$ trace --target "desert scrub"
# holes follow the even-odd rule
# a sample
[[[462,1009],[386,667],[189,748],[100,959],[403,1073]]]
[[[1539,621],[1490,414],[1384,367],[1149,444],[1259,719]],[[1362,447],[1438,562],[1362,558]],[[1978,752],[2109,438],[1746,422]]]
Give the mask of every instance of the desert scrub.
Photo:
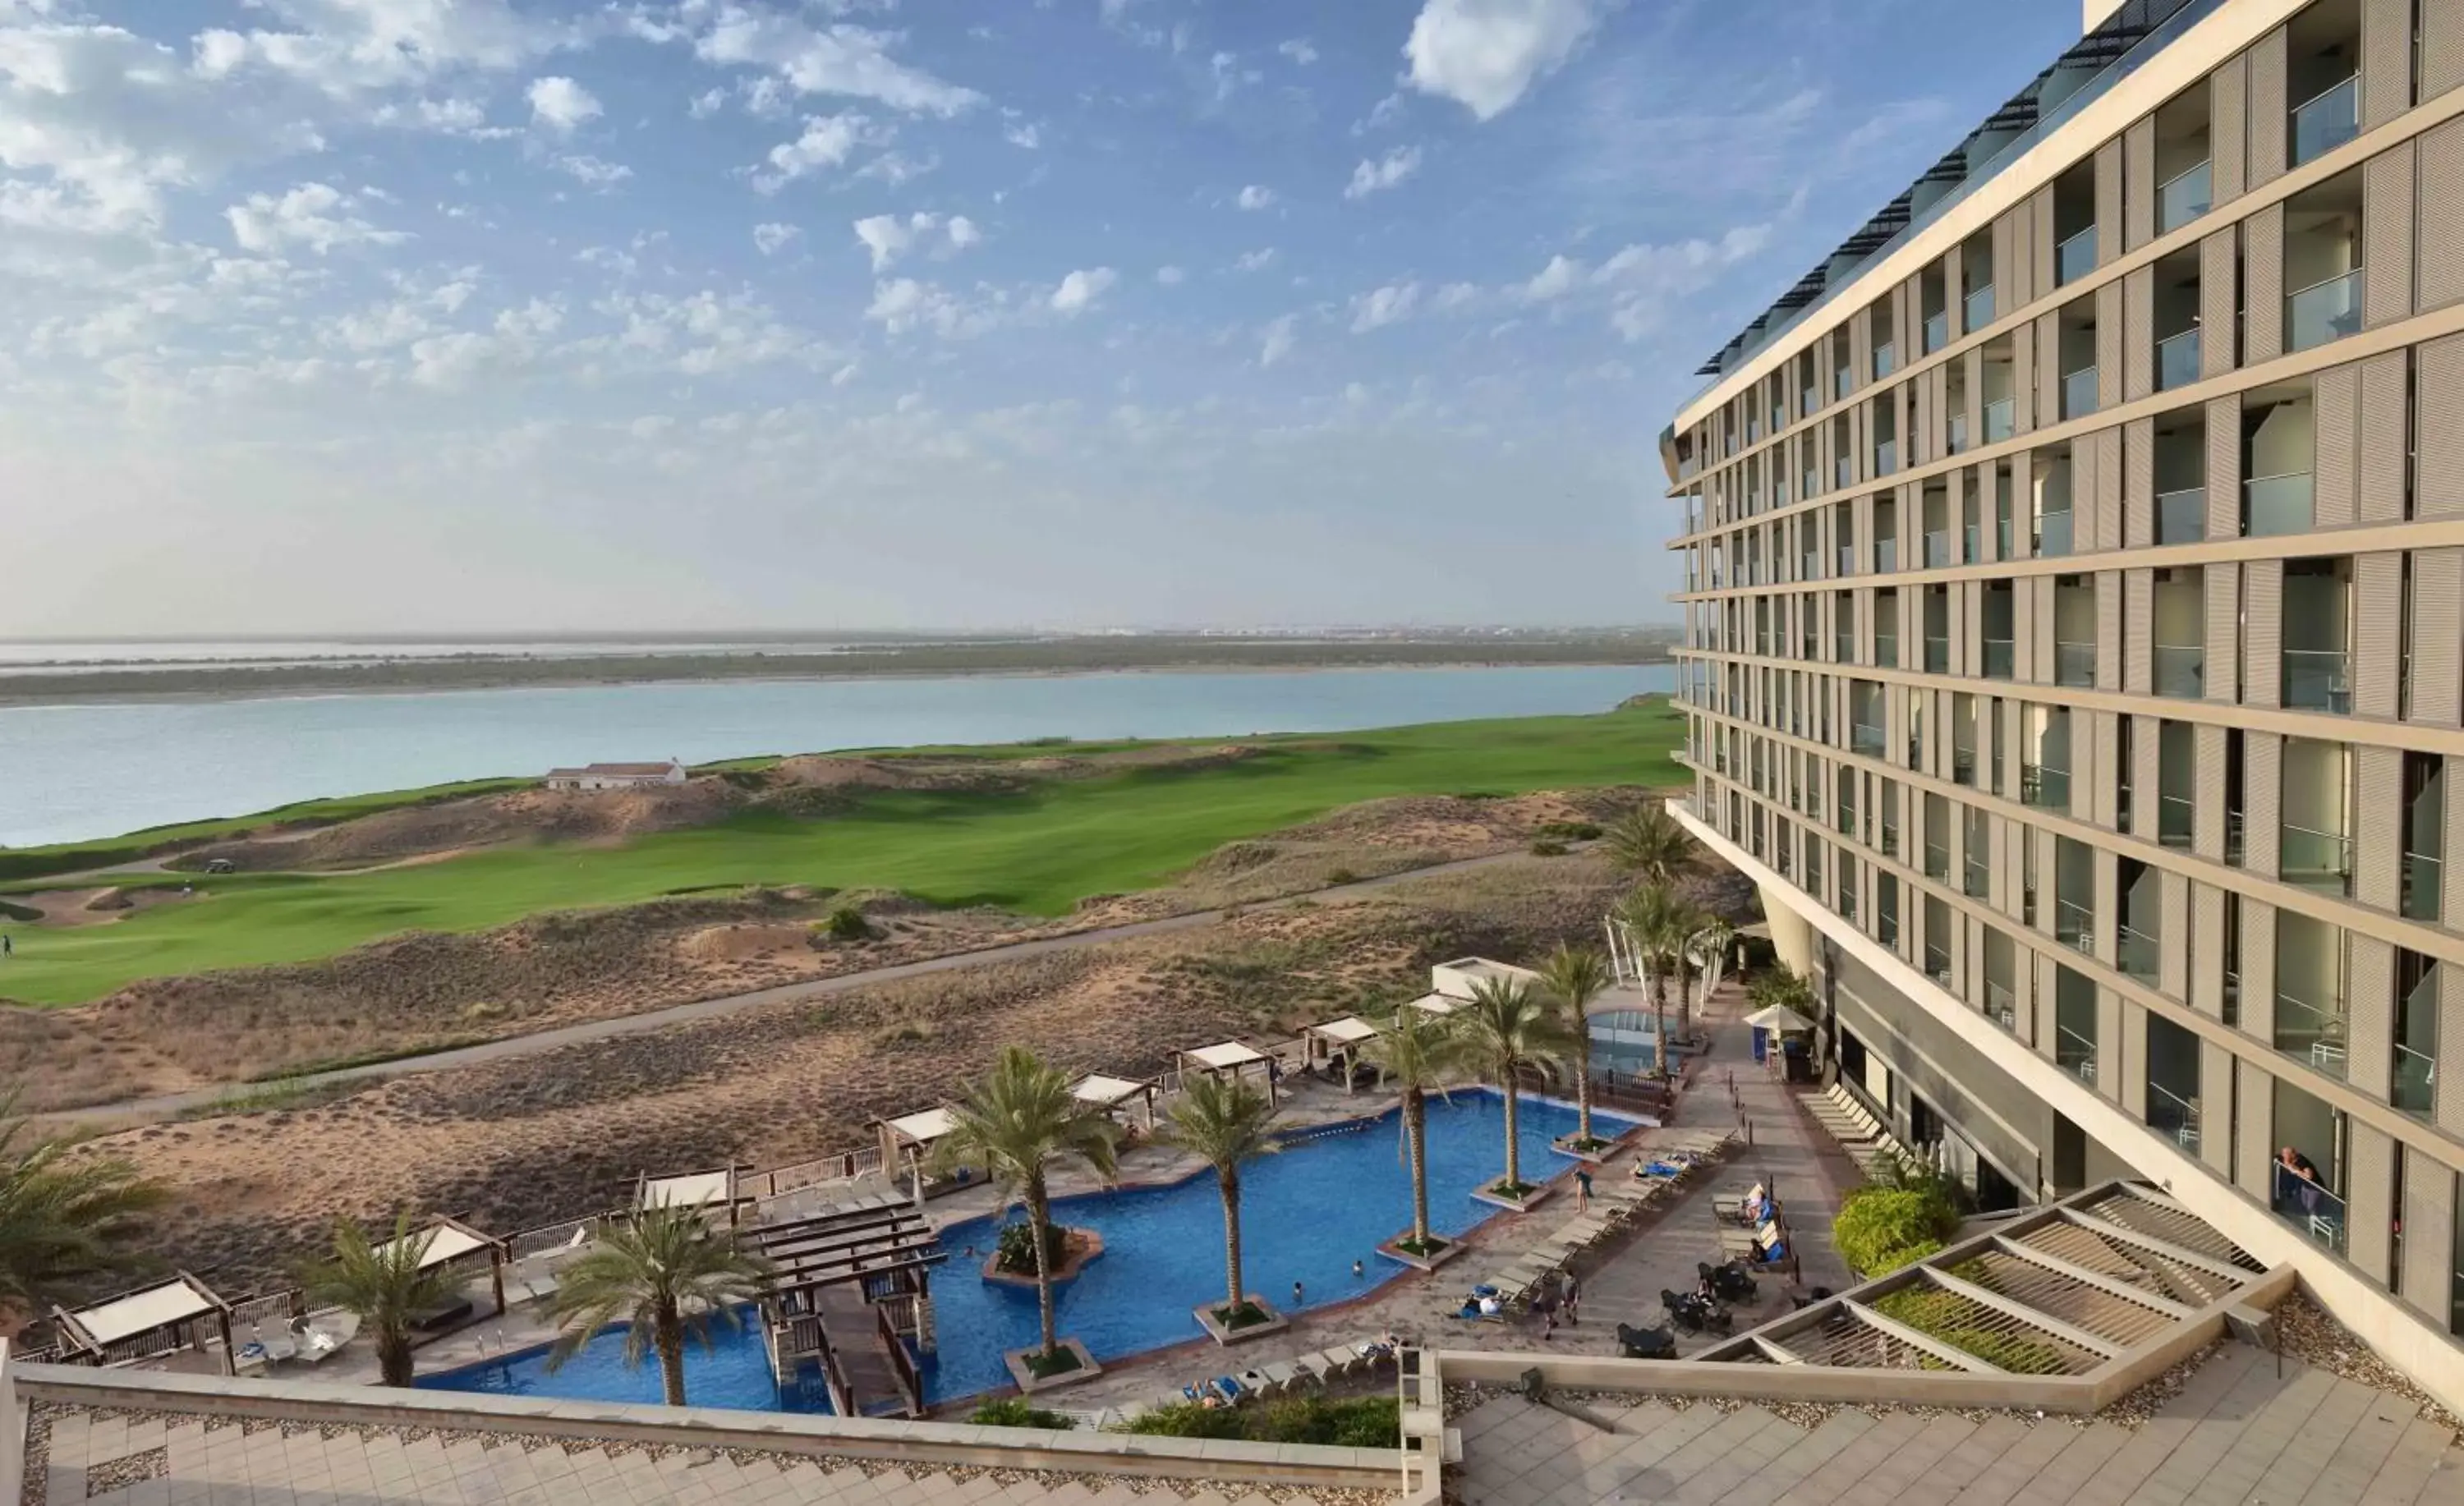
[[[857,942],[874,939],[877,932],[861,908],[850,904],[835,906],[816,928],[821,936],[834,942]]]

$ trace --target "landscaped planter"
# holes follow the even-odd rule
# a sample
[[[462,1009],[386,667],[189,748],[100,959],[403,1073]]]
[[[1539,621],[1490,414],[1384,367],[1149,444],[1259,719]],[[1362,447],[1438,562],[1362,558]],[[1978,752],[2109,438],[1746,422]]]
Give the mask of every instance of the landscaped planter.
[[[1105,1247],[1101,1235],[1092,1229],[1069,1229],[1065,1231],[1064,1259],[1051,1271],[1050,1279],[1056,1287],[1074,1279],[1090,1262],[1104,1254]],[[997,1251],[985,1258],[980,1272],[984,1280],[1023,1289],[1034,1289],[1037,1278],[1032,1272],[1019,1274],[999,1269],[1000,1255]]]
[[[1595,1165],[1604,1162],[1617,1151],[1621,1138],[1594,1135],[1588,1147],[1581,1146],[1574,1136],[1560,1137],[1552,1141],[1551,1147],[1555,1153],[1573,1159]]]
[[[1221,1304],[1208,1303],[1193,1309],[1193,1315],[1203,1329],[1221,1345],[1236,1344],[1284,1330],[1289,1321],[1254,1292],[1245,1297],[1245,1305],[1263,1315],[1263,1319],[1232,1327],[1219,1315]]]
[[[1424,1253],[1413,1252],[1403,1248],[1403,1242],[1410,1238],[1410,1231],[1406,1230],[1376,1246],[1376,1252],[1379,1255],[1419,1271],[1431,1272],[1463,1253],[1468,1247],[1459,1238],[1451,1239],[1432,1234],[1435,1249]]]
[[[1523,1192],[1516,1194],[1501,1190],[1498,1184],[1487,1184],[1478,1189],[1471,1194],[1475,1200],[1517,1211],[1527,1211],[1546,1201],[1556,1190],[1548,1184],[1526,1184]]]
[[[1083,1343],[1075,1339],[1064,1338],[1059,1342],[1060,1348],[1075,1356],[1078,1362],[1075,1367],[1050,1376],[1039,1377],[1029,1368],[1028,1360],[1041,1352],[1038,1346],[1004,1352],[1004,1362],[1015,1383],[1023,1393],[1033,1395],[1063,1388],[1098,1376],[1102,1371]]]

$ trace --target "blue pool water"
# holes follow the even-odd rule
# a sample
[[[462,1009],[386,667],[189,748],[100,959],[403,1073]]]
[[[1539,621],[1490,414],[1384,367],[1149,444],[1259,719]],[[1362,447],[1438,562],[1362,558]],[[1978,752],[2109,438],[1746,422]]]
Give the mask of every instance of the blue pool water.
[[[1248,1288],[1288,1312],[1293,1281],[1303,1282],[1302,1310],[1351,1300],[1402,1271],[1374,1249],[1409,1223],[1409,1192],[1397,1115],[1391,1112],[1361,1128],[1316,1137],[1243,1167],[1243,1264]],[[1056,1294],[1060,1330],[1105,1361],[1202,1337],[1190,1310],[1223,1297],[1221,1206],[1211,1171],[1168,1188],[1091,1194],[1056,1201],[1057,1218],[1102,1233],[1107,1252]],[[942,1236],[952,1258],[932,1278],[941,1347],[922,1364],[929,1399],[939,1401],[1009,1386],[1001,1352],[1033,1344],[1039,1336],[1035,1292],[982,1281],[979,1267],[993,1241],[991,1219],[954,1224]],[[1429,1104],[1428,1168],[1432,1225],[1441,1233],[1460,1234],[1496,1211],[1469,1195],[1503,1171],[1503,1102],[1492,1092],[1475,1090]],[[654,1364],[630,1372],[621,1364],[621,1335],[604,1335],[552,1378],[537,1354],[425,1378],[424,1386],[654,1403],[662,1398]],[[818,1383],[807,1395],[781,1395],[770,1379],[759,1337],[748,1326],[739,1334],[718,1332],[716,1354],[688,1351],[688,1395],[693,1405],[825,1412]],[[1524,1098],[1518,1135],[1527,1181],[1545,1179],[1568,1165],[1550,1146],[1575,1124],[1573,1107]],[[1626,1122],[1595,1113],[1617,1129]]]

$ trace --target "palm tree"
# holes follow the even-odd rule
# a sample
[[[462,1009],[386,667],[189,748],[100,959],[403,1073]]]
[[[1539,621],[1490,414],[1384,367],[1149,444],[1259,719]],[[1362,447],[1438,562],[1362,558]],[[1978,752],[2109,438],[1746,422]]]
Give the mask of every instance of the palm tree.
[[[1543,986],[1565,1013],[1565,1022],[1576,1039],[1574,1069],[1577,1083],[1578,1141],[1585,1149],[1594,1142],[1592,1086],[1590,1075],[1588,1015],[1589,1005],[1611,985],[1612,973],[1606,958],[1595,949],[1573,948],[1561,942],[1548,956],[1539,971]]]
[[[391,1237],[380,1245],[353,1220],[336,1219],[331,1257],[310,1272],[303,1283],[305,1299],[313,1305],[340,1307],[356,1315],[374,1335],[383,1384],[400,1388],[412,1386],[414,1373],[411,1334],[418,1316],[451,1304],[460,1283],[441,1266],[422,1268],[435,1230],[413,1233],[407,1209],[398,1212]]]
[[[1240,1213],[1241,1162],[1280,1149],[1268,1128],[1278,1110],[1252,1084],[1239,1078],[1200,1077],[1190,1081],[1168,1114],[1169,1122],[1160,1139],[1207,1162],[1215,1169],[1223,1209],[1227,1296],[1224,1322],[1227,1329],[1237,1323],[1246,1304],[1243,1275]]]
[[[1669,974],[1682,971],[1687,942],[1699,928],[1698,914],[1665,884],[1653,884],[1634,891],[1619,906],[1618,917],[1652,983],[1661,1070],[1665,1074],[1671,1065],[1668,1005]]]
[[[667,1404],[685,1406],[684,1342],[689,1334],[711,1348],[710,1326],[714,1318],[734,1327],[741,1322],[734,1308],[763,1297],[769,1289],[772,1272],[768,1261],[737,1244],[731,1233],[712,1230],[701,1207],[670,1206],[648,1209],[602,1233],[589,1251],[561,1269],[553,1307],[561,1333],[547,1358],[551,1371],[562,1365],[602,1331],[618,1321],[627,1323],[623,1359],[634,1367],[654,1350],[660,1364]]]
[[[92,1278],[142,1264],[127,1246],[150,1213],[167,1199],[164,1187],[141,1177],[128,1160],[94,1155],[74,1155],[65,1141],[29,1137],[28,1122],[13,1113],[14,1095],[0,1097],[0,1332],[11,1331],[10,1319],[22,1322],[55,1302],[68,1299]]]
[[[1116,1127],[1108,1117],[1072,1097],[1070,1076],[1020,1046],[1004,1047],[991,1071],[951,1111],[955,1124],[935,1146],[935,1166],[945,1170],[962,1162],[983,1162],[1001,1184],[1004,1200],[1025,1203],[1035,1255],[1042,1342],[1039,1363],[1048,1366],[1059,1360],[1048,1244],[1050,1211],[1047,1179],[1051,1168],[1066,1159],[1081,1160],[1109,1180],[1115,1172]]]
[[[1407,1005],[1397,1010],[1379,1037],[1367,1044],[1363,1055],[1400,1090],[1402,1126],[1411,1182],[1413,1222],[1409,1247],[1412,1254],[1428,1255],[1436,1245],[1429,1228],[1426,1165],[1426,1096],[1468,1076],[1464,1037],[1441,1016]]]
[[[1627,813],[1608,827],[1602,842],[1613,865],[1651,885],[1671,883],[1693,861],[1695,850],[1692,839],[1663,806],[1652,804]]]
[[[1775,963],[1771,967],[1758,970],[1747,988],[1748,999],[1758,1009],[1779,1006],[1810,1018],[1814,1002],[1813,987],[1804,977],[1782,964]]]
[[[1706,915],[1688,942],[1687,960],[1691,968],[1700,969],[1703,1001],[1706,1007],[1710,993],[1716,989],[1726,971],[1727,958],[1736,942],[1736,930],[1727,920],[1717,915]],[[1691,1036],[1691,991],[1684,995],[1681,1012],[1681,1036]]]
[[[1498,1080],[1505,1102],[1506,1165],[1502,1190],[1518,1196],[1525,1186],[1520,1176],[1518,1127],[1518,1072],[1528,1067],[1546,1078],[1554,1077],[1574,1042],[1561,1015],[1519,978],[1491,978],[1474,985],[1470,1001],[1455,1015],[1467,1054]]]

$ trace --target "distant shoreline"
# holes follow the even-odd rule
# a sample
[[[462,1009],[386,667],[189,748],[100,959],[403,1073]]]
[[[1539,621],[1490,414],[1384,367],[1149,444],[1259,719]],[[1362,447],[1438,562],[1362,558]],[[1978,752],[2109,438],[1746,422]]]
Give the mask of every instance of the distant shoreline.
[[[226,666],[17,674],[0,673],[0,709],[524,689],[568,689],[672,684],[833,682],[866,679],[1023,678],[1140,673],[1264,673],[1380,669],[1650,667],[1672,662],[1665,635],[1639,635],[1469,644],[1462,641],[1306,643],[1110,640],[925,647],[825,654],[736,654],[488,660],[407,660],[341,665]]]

